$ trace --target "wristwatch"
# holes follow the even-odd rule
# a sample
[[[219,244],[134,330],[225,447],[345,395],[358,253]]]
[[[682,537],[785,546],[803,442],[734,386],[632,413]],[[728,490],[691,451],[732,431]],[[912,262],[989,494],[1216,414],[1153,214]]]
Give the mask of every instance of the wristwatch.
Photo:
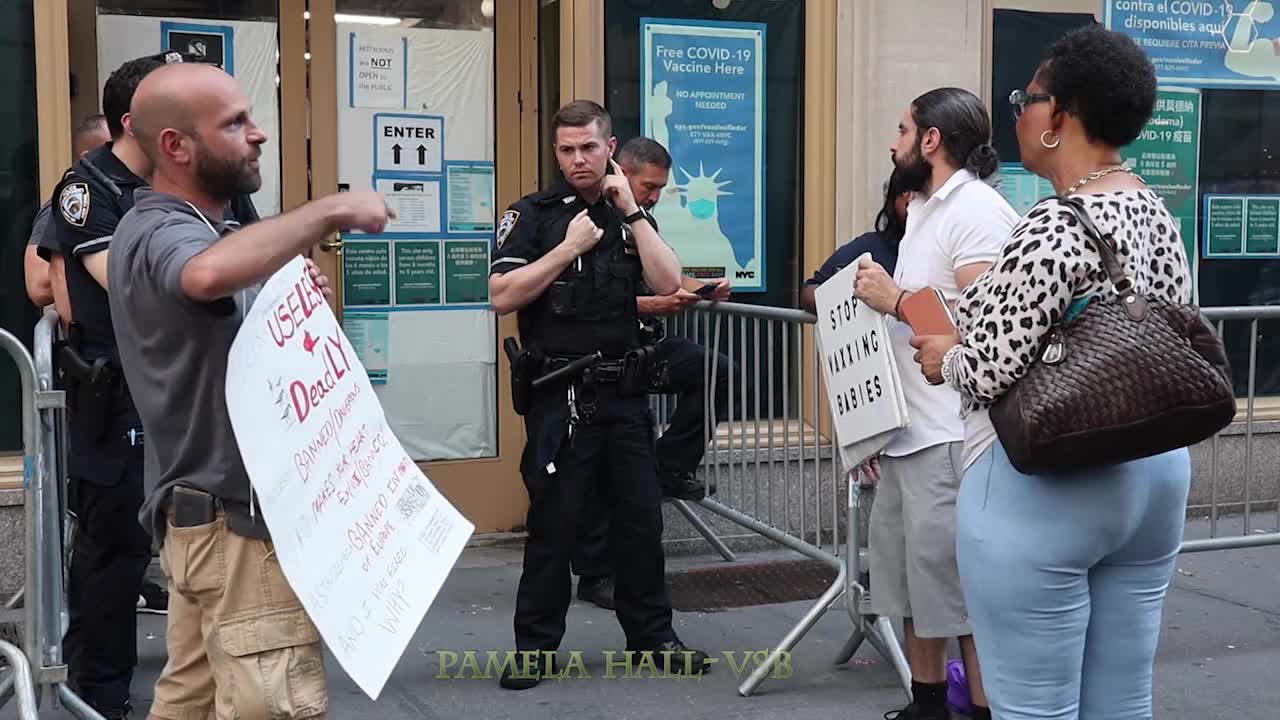
[[[641,208],[635,212],[627,216],[623,219],[626,224],[631,224],[646,217],[645,211]]]

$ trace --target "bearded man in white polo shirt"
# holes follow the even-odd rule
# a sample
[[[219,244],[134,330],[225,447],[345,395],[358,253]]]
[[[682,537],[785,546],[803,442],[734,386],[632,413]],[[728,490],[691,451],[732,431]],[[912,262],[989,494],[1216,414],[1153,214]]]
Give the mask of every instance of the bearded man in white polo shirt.
[[[955,551],[955,503],[963,470],[964,431],[959,393],[945,385],[929,385],[914,364],[910,327],[897,319],[901,304],[912,293],[932,286],[951,302],[996,260],[1018,217],[1011,206],[984,181],[998,169],[998,157],[991,145],[990,117],[979,98],[964,89],[942,88],[917,97],[903,115],[891,153],[898,172],[905,176],[907,189],[919,192],[908,208],[906,229],[892,278],[876,263],[866,260],[858,272],[855,294],[871,307],[890,316],[890,334],[911,421],[864,470],[878,481],[869,532],[872,610],[879,615],[903,618],[912,677],[912,703],[894,716],[899,720],[947,719],[945,653],[947,639],[957,637],[962,649],[975,720],[990,719],[958,575]]]

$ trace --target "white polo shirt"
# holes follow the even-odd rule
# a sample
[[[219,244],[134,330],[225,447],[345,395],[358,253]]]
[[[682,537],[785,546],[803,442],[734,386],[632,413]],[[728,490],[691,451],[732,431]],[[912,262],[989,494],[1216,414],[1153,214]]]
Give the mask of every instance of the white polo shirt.
[[[960,170],[929,197],[919,196],[909,204],[905,234],[900,246],[894,278],[900,289],[915,291],[928,286],[937,287],[948,301],[956,301],[960,295],[955,269],[976,263],[995,263],[1018,218],[1016,212],[997,191],[967,170]],[[912,332],[909,326],[890,317],[888,321],[892,346],[907,403],[910,424],[891,441],[883,453],[890,456],[905,456],[939,444],[965,440],[960,394],[948,385],[928,385],[913,357],[916,351],[909,346]]]

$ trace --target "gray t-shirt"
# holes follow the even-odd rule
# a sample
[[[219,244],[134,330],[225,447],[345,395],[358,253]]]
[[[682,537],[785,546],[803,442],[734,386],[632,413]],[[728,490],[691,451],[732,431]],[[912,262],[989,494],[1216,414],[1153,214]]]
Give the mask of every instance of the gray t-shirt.
[[[39,245],[45,234],[50,224],[51,208],[51,203],[45,202],[39,210],[33,221],[32,230],[29,240],[29,245]]]
[[[232,342],[259,287],[209,303],[192,300],[180,288],[184,265],[238,225],[208,219],[184,200],[143,187],[135,192],[135,207],[122,218],[114,234],[108,265],[111,313],[122,366],[144,428],[146,498],[139,519],[151,530],[157,546],[163,542],[167,503],[174,485],[192,487],[214,495],[223,503],[229,529],[246,537],[269,539],[260,511],[250,514],[251,488],[230,423],[225,396],[227,361]]]

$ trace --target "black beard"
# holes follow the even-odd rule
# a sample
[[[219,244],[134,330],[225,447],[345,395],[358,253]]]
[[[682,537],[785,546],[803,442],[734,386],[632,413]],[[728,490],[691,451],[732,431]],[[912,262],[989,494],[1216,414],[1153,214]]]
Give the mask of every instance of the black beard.
[[[923,156],[918,142],[911,154],[903,158],[895,158],[894,163],[905,191],[924,192],[932,176],[932,166]]]
[[[205,190],[215,197],[228,201],[236,196],[251,194],[259,190],[262,183],[260,173],[247,165],[247,161],[231,162],[213,156],[207,152],[202,150],[197,161],[196,174]]]

